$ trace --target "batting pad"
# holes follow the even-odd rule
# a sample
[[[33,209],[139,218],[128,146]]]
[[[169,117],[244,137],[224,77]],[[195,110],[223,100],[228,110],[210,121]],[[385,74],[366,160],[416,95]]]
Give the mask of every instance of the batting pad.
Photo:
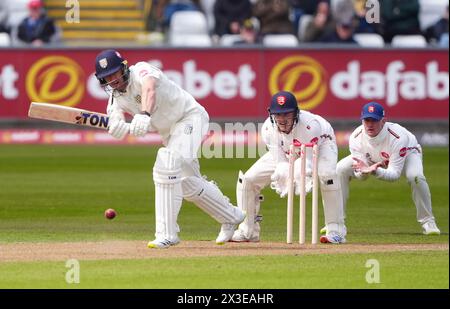
[[[249,240],[255,232],[259,234],[259,222],[255,222],[260,209],[260,195],[255,192],[255,191],[245,178],[245,174],[240,171],[239,172],[238,180],[236,186],[236,190],[237,204],[238,208],[247,213],[244,221],[239,225],[239,228]]]
[[[342,193],[340,187],[340,183],[337,175],[330,176],[320,176],[320,185],[323,203],[325,222],[326,223],[328,232],[333,231],[340,233],[343,233],[342,228],[344,224],[343,205]]]
[[[159,148],[153,171],[153,177],[155,185],[155,207],[156,229],[155,237],[158,239],[166,239],[172,241],[178,240],[177,234],[179,230],[177,223],[178,214],[181,207],[182,201],[181,172],[181,157],[176,153],[167,148]]]
[[[190,176],[183,179],[182,183],[183,197],[187,200],[194,203],[198,207],[208,214],[218,222],[222,224],[227,223],[236,224],[240,222],[242,217],[238,208],[231,205],[228,198],[224,196],[217,186],[203,178],[192,176]]]

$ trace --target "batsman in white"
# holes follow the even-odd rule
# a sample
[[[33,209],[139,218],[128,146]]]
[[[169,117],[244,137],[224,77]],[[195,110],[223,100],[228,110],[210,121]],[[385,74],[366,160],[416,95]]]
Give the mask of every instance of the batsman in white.
[[[415,136],[406,129],[398,124],[386,121],[384,107],[378,103],[370,102],[363,106],[361,114],[362,125],[355,129],[350,137],[349,146],[351,154],[338,162],[337,169],[343,193],[344,215],[349,192],[349,183],[352,178],[363,180],[372,175],[381,180],[394,182],[398,180],[401,175],[405,175],[412,189],[412,195],[417,211],[417,220],[422,225],[423,233],[427,235],[440,234],[440,231],[436,225],[432,210],[430,190],[423,172],[422,150]]]
[[[269,185],[282,197],[286,196],[288,191],[288,171],[289,167],[288,158],[290,145],[295,142],[308,143],[317,143],[319,147],[318,168],[318,173],[323,202],[325,221],[328,233],[320,238],[321,243],[344,243],[346,234],[343,212],[341,190],[336,172],[336,167],[338,156],[338,151],[333,130],[330,124],[322,117],[306,111],[300,111],[295,97],[291,92],[282,91],[275,94],[272,98],[269,110],[269,116],[262,126],[261,136],[269,151],[265,154],[244,174],[240,171],[237,186],[237,205],[248,214],[244,221],[235,232],[231,241],[238,242],[255,242],[260,240],[260,226],[261,216],[259,215],[261,198],[260,193],[263,188]],[[310,192],[312,188],[312,152],[310,148],[307,152],[306,173],[307,191]],[[294,181],[297,195],[299,191],[300,169],[300,159],[296,159]]]
[[[202,141],[209,129],[209,116],[203,107],[188,93],[169,79],[157,68],[145,62],[139,62],[129,67],[126,60],[115,50],[105,50],[97,55],[95,62],[96,76],[102,86],[110,95],[107,110],[109,117],[109,133],[117,139],[122,139],[129,133],[134,136],[139,137],[153,131],[161,135],[164,147],[159,149],[153,168],[153,179],[155,186],[155,210],[156,228],[155,239],[147,244],[149,248],[167,248],[180,242],[178,235],[180,230],[177,221],[183,198],[192,202],[222,225],[221,230],[216,240],[216,244],[222,244],[230,240],[237,225],[243,221],[245,216],[239,208],[233,206],[216,185],[202,177],[197,154]],[[125,121],[125,113],[134,116],[130,124]]]

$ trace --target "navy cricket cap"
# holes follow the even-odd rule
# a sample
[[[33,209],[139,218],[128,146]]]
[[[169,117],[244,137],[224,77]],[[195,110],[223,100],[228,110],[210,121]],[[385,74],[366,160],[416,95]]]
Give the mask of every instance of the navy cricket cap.
[[[297,101],[295,97],[292,93],[285,91],[281,91],[273,95],[269,109],[269,113],[274,114],[279,114],[288,113],[296,111],[298,111],[298,105]]]
[[[95,62],[96,74],[95,74],[98,79],[102,79],[120,70],[126,62],[118,51],[109,49],[111,50],[105,50],[99,53],[96,58]]]
[[[361,120],[364,119],[370,118],[374,119],[378,121],[384,118],[385,114],[383,106],[378,103],[374,102],[370,102],[370,103],[365,104],[362,109],[361,116]]]

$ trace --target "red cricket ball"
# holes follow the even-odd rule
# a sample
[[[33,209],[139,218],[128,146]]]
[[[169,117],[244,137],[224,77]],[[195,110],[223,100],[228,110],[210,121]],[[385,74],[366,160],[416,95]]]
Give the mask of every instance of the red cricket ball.
[[[104,212],[105,218],[110,219],[111,219],[115,218],[117,213],[116,212],[115,210],[110,208],[110,209],[105,210],[105,214]]]

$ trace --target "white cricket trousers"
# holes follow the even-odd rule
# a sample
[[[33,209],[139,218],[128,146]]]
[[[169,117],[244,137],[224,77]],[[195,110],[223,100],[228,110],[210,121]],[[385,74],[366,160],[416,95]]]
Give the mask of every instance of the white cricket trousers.
[[[417,221],[422,224],[430,221],[434,221],[434,217],[432,211],[431,194],[425,177],[423,171],[422,153],[416,151],[409,153],[405,160],[402,176],[405,176],[411,186],[412,192],[412,198],[416,207],[417,214],[416,212]],[[344,216],[346,209],[346,205],[349,195],[349,183],[352,178],[355,178],[353,172],[352,166],[353,162],[352,155],[350,155],[339,161],[337,170],[341,185],[344,209]]]

